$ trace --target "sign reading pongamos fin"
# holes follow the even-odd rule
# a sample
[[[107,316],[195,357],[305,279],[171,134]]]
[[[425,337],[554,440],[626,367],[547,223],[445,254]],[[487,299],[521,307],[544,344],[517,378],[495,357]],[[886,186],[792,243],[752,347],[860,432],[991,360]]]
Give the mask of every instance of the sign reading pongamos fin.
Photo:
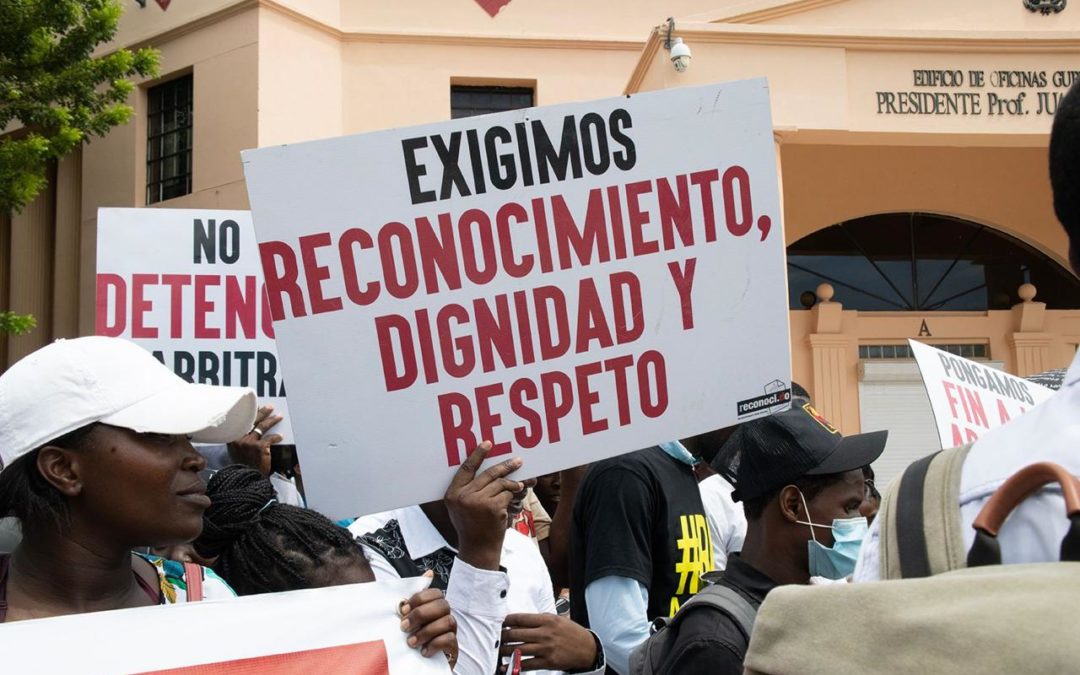
[[[975,440],[985,432],[1002,425],[1049,398],[1055,392],[1046,387],[1003,372],[984,364],[969,360],[919,342],[908,339],[923,378],[936,422],[942,449],[956,447]]]
[[[98,226],[96,334],[127,338],[146,348],[181,377],[189,381],[217,385],[247,386],[255,390],[261,404],[269,403],[286,419],[274,429],[291,442],[284,381],[278,360],[250,213],[246,211],[106,208],[99,210]]]
[[[775,412],[788,406],[790,378],[785,267],[768,88],[762,79],[510,112],[419,127],[247,151],[243,159],[277,339],[289,380],[291,409],[311,505],[336,515],[353,515],[440,498],[455,468],[481,440],[493,441],[493,455],[521,454],[529,476],[558,470]]]

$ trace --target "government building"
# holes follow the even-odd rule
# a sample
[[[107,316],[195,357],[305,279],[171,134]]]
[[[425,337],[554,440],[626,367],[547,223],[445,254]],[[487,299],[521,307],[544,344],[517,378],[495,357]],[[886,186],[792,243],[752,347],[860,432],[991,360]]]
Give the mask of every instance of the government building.
[[[786,238],[793,379],[809,389],[817,407],[845,433],[889,428],[890,444],[876,469],[883,485],[911,460],[939,446],[925,393],[906,341],[911,337],[1022,376],[1068,365],[1080,344],[1080,282],[1067,268],[1067,241],[1053,214],[1047,171],[1048,136],[1056,104],[1080,74],[1080,0],[669,0],[411,0],[402,3],[341,0],[125,0],[126,12],[113,47],[155,46],[161,53],[160,77],[137,84],[133,120],[55,165],[48,190],[23,212],[0,218],[0,309],[35,315],[39,328],[24,337],[0,337],[0,369],[53,339],[94,332],[96,215],[100,207],[249,208],[239,151],[485,113],[755,77],[768,78]],[[683,70],[672,60],[688,48],[692,56]]]

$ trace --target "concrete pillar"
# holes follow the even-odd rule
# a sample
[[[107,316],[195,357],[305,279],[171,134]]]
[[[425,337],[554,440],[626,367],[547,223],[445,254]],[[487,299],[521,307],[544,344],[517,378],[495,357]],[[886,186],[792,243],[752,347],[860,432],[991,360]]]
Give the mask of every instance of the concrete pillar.
[[[1051,360],[1051,351],[1058,336],[1043,332],[1046,308],[1045,303],[1033,302],[1037,292],[1036,286],[1026,282],[1017,290],[1022,302],[1012,307],[1015,331],[1007,337],[1015,366],[1015,374],[1022,377],[1042,372],[1057,366]]]
[[[27,335],[9,336],[6,367],[51,341],[52,327],[53,256],[55,177],[50,176],[48,187],[20,213],[13,214],[11,221],[11,244],[9,309],[20,314],[31,314],[37,319],[37,327]]]
[[[7,312],[10,308],[10,267],[12,250],[11,245],[11,237],[10,218],[7,213],[0,212],[0,312]],[[6,368],[8,340],[6,334],[0,332],[0,371]]]
[[[53,296],[52,338],[66,338],[79,336],[79,287],[81,226],[80,219],[81,197],[81,148],[59,162],[56,179],[55,234],[52,298]]]
[[[815,408],[844,433],[849,433],[858,428],[858,419],[847,419],[846,410],[850,407],[846,398],[851,395],[848,384],[848,370],[850,366],[853,338],[843,332],[843,307],[841,303],[832,301],[834,290],[830,284],[821,284],[817,290],[818,302],[811,311],[814,313],[814,332],[808,336],[812,354],[813,372],[813,383],[810,389]]]

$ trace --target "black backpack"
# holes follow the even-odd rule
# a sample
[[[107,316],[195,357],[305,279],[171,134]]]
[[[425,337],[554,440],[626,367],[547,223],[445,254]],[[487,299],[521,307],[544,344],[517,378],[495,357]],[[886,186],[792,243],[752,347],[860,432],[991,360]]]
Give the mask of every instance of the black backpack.
[[[678,633],[678,626],[689,612],[705,609],[711,609],[721,612],[731,618],[749,643],[757,612],[757,608],[738,592],[726,586],[715,584],[708,586],[696,594],[681,607],[674,617],[653,620],[651,637],[632,651],[630,658],[630,675],[655,675],[667,660]]]

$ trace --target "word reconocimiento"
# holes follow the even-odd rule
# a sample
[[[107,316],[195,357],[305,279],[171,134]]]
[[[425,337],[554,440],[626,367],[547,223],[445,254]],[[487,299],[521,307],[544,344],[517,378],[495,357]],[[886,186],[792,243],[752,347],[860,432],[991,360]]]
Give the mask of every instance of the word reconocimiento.
[[[466,282],[478,287],[492,282],[501,272],[517,280],[539,272],[549,273],[719,241],[723,227],[730,236],[743,237],[756,227],[763,242],[771,230],[770,215],[754,216],[749,172],[735,164],[722,172],[714,169],[590,190],[584,213],[576,216],[561,195],[504,204],[492,213],[473,208],[460,212],[416,217],[411,225],[395,221],[380,226],[375,237],[362,227],[351,227],[335,237],[328,232],[300,236],[297,249],[283,241],[263,242],[260,249],[271,313],[275,322],[286,317],[286,301],[292,318],[343,310],[345,301],[358,306],[372,305],[385,293],[397,299],[407,299],[419,293],[432,294],[462,288]],[[328,296],[324,287],[331,278],[342,279],[344,296]],[[692,206],[700,207],[701,218],[694,218]],[[644,201],[653,197],[655,206]]]

